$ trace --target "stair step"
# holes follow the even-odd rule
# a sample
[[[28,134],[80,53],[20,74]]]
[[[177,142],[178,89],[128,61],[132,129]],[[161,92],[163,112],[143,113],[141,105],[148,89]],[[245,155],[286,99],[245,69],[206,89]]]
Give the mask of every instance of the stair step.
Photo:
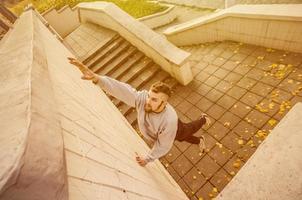
[[[123,66],[114,71],[110,76],[115,79],[120,79],[132,66],[137,64],[144,56],[144,54],[140,52],[137,52],[137,53],[129,57],[125,63],[124,62]]]
[[[146,57],[142,59],[141,59],[137,64],[130,68],[128,72],[123,76],[120,79],[120,81],[128,83],[130,82],[138,76],[147,68],[151,66],[153,63],[154,62],[150,59]]]
[[[131,125],[132,125],[137,122],[137,112],[134,108],[127,116],[126,114],[126,118]]]
[[[102,49],[96,56],[87,63],[86,64],[89,68],[93,69],[98,62],[103,59],[104,59],[104,57],[111,53],[113,51],[120,46],[121,43],[125,41],[123,38],[120,37],[118,38],[109,44],[107,47],[103,48]]]
[[[97,63],[95,65],[94,69],[92,69],[95,73],[102,74],[106,74],[103,71],[107,66],[108,65],[112,62],[122,54],[126,52],[131,46],[131,45],[128,41],[124,41],[119,47],[112,51],[112,52]]]
[[[91,61],[92,63],[92,59],[93,59],[102,51],[116,40],[120,38],[121,38],[121,36],[117,34],[109,40],[96,51],[87,58],[86,59],[82,61],[82,63],[88,66]]]
[[[162,70],[160,70],[160,71],[141,88],[143,90],[149,90],[149,89],[153,83],[154,83],[158,81],[163,81],[169,77],[170,75],[166,72]]]
[[[132,109],[133,109],[135,108],[131,107],[124,103],[121,103],[123,104],[118,107],[118,108],[123,115],[125,116],[130,113]]]
[[[147,82],[153,77],[155,73],[157,73],[160,69],[161,68],[157,65],[154,65],[146,69],[136,78],[132,81],[129,83],[138,90]]]
[[[171,77],[169,77],[163,81],[165,83],[170,86],[171,89],[173,90],[178,84],[177,80],[174,78],[170,76]]]
[[[127,49],[127,51],[123,53],[114,59],[113,61],[106,65],[106,67],[100,72],[98,73],[104,74],[108,76],[114,72],[116,70],[121,67],[123,67],[122,65],[127,61],[128,57],[136,53],[137,51],[137,49],[135,47],[131,46]]]

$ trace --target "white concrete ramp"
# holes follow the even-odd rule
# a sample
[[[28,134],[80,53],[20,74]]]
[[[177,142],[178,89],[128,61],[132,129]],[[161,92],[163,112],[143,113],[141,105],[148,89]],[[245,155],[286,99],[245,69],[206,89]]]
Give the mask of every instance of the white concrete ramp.
[[[216,199],[219,200],[236,200],[240,199],[251,200],[262,200],[266,199],[271,200],[283,199],[290,200],[302,200],[302,103],[297,103],[265,140],[246,164],[219,195]]]

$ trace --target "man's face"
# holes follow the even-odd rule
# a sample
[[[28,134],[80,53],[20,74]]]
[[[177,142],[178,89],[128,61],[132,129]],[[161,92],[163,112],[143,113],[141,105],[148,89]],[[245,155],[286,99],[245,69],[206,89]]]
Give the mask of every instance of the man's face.
[[[168,97],[169,96],[165,94],[160,92],[158,93],[152,92],[154,91],[149,90],[148,94],[148,98],[146,100],[145,108],[144,108],[146,112],[161,112],[163,107],[167,104]]]

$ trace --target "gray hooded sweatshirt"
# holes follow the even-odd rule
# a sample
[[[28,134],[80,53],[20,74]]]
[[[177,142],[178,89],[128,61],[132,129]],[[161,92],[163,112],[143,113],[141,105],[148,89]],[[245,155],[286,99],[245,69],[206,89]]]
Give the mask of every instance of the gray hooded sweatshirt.
[[[97,85],[101,87],[102,89],[123,102],[132,107],[135,107],[137,111],[137,119],[139,128],[143,136],[148,140],[154,143],[152,148],[149,153],[145,157],[147,162],[153,161],[163,156],[168,153],[172,146],[175,138],[177,130],[178,118],[176,113],[173,107],[168,103],[165,108],[162,112],[158,113],[149,113],[145,112],[144,108],[148,95],[148,91],[144,90],[140,91],[137,91],[129,85],[106,76],[99,76],[99,81]]]

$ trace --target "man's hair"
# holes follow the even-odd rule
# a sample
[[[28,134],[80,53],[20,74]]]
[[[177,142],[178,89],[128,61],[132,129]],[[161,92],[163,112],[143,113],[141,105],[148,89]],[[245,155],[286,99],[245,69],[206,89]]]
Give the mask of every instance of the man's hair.
[[[166,84],[164,82],[158,81],[151,85],[150,90],[155,93],[163,93],[169,96],[170,97],[172,92],[170,87]]]

